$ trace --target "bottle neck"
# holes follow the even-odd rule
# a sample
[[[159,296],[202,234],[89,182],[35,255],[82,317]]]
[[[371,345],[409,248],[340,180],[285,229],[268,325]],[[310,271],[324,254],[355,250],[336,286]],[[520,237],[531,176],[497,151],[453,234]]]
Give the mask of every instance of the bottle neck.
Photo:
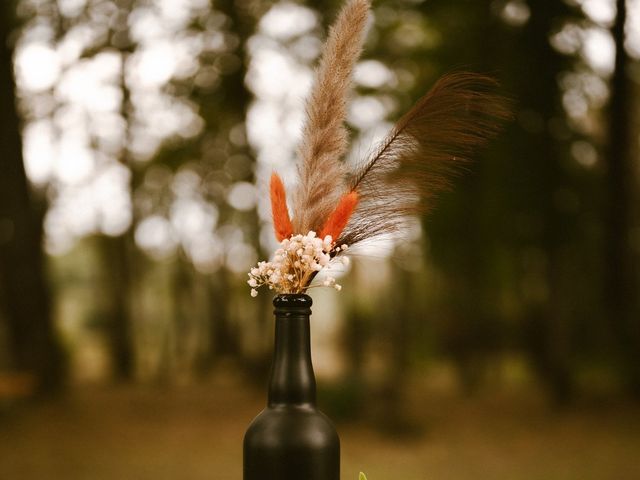
[[[275,312],[275,347],[268,394],[268,406],[285,405],[315,405],[316,399],[316,386],[311,357],[310,344],[310,330],[311,298],[306,295],[279,295],[274,300]]]

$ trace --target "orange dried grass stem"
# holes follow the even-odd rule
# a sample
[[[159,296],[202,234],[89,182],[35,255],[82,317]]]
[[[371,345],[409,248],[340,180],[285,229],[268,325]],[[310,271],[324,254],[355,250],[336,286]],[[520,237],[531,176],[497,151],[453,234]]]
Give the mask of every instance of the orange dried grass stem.
[[[288,238],[292,235],[293,231],[286,200],[286,194],[283,182],[279,176],[275,172],[271,174],[270,185],[270,194],[273,222],[275,235],[278,242],[281,242],[283,239]]]
[[[349,220],[358,203],[358,195],[356,191],[351,191],[342,197],[334,210],[328,218],[320,233],[320,238],[323,238],[327,235],[331,235],[334,241],[337,241]]]

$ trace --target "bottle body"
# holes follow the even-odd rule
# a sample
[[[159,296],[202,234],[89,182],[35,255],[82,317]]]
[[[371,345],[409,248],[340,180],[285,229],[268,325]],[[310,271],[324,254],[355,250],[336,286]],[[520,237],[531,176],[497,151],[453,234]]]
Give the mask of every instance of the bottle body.
[[[280,407],[268,407],[254,420],[245,434],[244,447],[244,480],[339,480],[340,456],[339,438],[334,428],[326,416],[316,409],[306,407],[282,406]]]
[[[269,386],[268,406],[253,420],[245,435],[244,442],[243,474],[245,480],[339,480],[340,458],[339,438],[335,429],[327,417],[315,407],[315,380],[311,363],[309,329],[311,298],[306,295],[279,295],[274,300],[276,320],[275,347]]]

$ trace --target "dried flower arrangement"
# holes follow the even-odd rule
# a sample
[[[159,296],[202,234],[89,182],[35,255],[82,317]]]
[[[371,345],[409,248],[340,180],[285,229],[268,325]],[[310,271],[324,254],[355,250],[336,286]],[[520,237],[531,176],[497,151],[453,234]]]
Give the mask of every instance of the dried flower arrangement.
[[[256,296],[258,287],[265,286],[279,293],[305,293],[317,273],[338,261],[347,262],[343,254],[349,247],[382,235],[400,233],[408,215],[422,214],[429,210],[433,196],[450,185],[450,180],[471,157],[474,152],[499,132],[501,124],[511,116],[508,101],[497,93],[497,82],[490,77],[475,73],[459,72],[445,75],[399,120],[379,146],[360,162],[349,167],[342,161],[348,146],[348,137],[344,122],[346,114],[346,99],[351,83],[351,72],[361,52],[370,5],[368,0],[348,0],[329,33],[307,107],[298,167],[299,183],[293,197],[291,218],[282,179],[274,172],[271,177],[270,194],[275,235],[281,245],[271,262],[261,262],[248,273],[252,296]],[[330,275],[322,284],[341,289]]]

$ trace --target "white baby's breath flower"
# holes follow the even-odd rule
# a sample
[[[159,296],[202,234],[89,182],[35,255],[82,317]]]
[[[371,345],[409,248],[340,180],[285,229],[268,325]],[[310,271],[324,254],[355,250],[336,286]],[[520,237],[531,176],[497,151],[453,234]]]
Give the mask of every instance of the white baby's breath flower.
[[[298,234],[283,240],[275,253],[272,261],[262,261],[255,267],[250,270],[248,284],[252,287],[251,294],[254,298],[257,294],[257,288],[265,286],[280,293],[303,293],[308,287],[315,274],[325,268],[330,268],[333,258],[346,246],[338,246],[334,244],[331,236],[326,236],[322,239],[317,237],[315,232],[311,231],[306,235]],[[335,278],[327,276],[322,284],[340,291],[341,287],[336,284]],[[343,265],[348,265],[348,260],[343,257],[339,260]]]

